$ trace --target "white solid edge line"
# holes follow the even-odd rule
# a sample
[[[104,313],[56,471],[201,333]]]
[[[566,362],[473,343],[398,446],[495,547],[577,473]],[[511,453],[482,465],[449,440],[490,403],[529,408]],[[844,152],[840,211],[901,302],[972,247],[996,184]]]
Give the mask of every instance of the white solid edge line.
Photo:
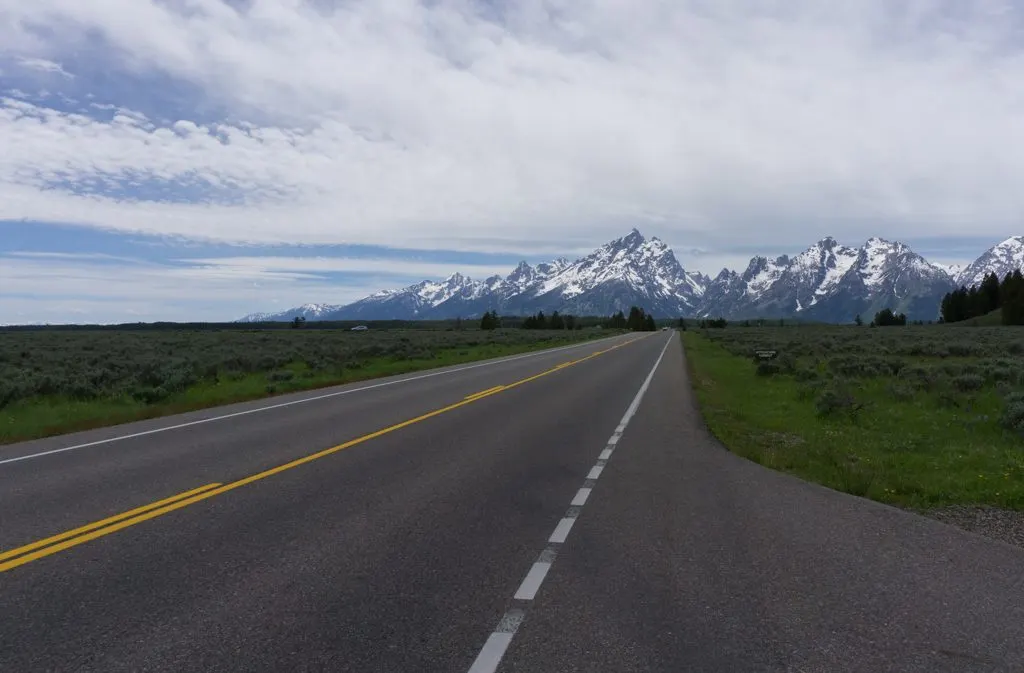
[[[600,452],[598,459],[601,460],[609,460],[613,452],[612,448],[607,448]]]
[[[597,343],[617,337],[609,337],[579,344],[575,344],[483,362],[452,369],[448,369],[369,385],[300,399],[198,420],[153,429],[41,452],[0,460],[0,465],[22,461],[46,456],[159,433],[281,408],[408,382],[490,366],[527,358],[534,357]]]
[[[616,445],[622,436],[618,433],[616,433],[611,436],[608,441],[609,446],[610,445]]]
[[[562,518],[557,525],[550,537],[548,541],[552,543],[564,543],[576,520],[575,518]]]
[[[513,633],[503,633],[495,632],[490,635],[481,651],[469,670],[469,673],[494,673],[498,666],[514,635]]]
[[[504,654],[518,629],[518,624],[510,631],[500,631],[501,625],[499,622],[499,629],[491,633],[470,669],[467,673],[494,673],[499,665]],[[674,333],[666,343],[647,377],[638,391],[622,423],[623,427],[639,406],[640,401],[646,392],[660,363],[674,336]],[[602,468],[594,465],[587,479],[596,479],[595,472],[599,475]],[[541,562],[537,562],[531,568],[519,591],[521,591],[527,580]],[[545,563],[549,567],[542,570],[545,576],[550,568],[551,563]],[[567,528],[571,528],[574,519],[570,519]],[[590,488],[578,491],[577,498],[583,490],[590,491]],[[562,519],[558,524],[559,528],[566,519]],[[554,532],[550,541],[554,541]]]
[[[644,395],[649,387],[655,373],[662,360],[673,337],[670,337],[663,348],[652,369],[643,383],[634,399],[624,415],[620,423],[623,427],[627,426],[632,417],[638,409]]]
[[[600,475],[603,470],[603,466],[595,466],[591,468],[591,469],[586,478],[589,479],[597,479]]]
[[[571,501],[570,506],[584,506],[590,494],[592,489],[584,487],[579,489],[577,493]]]
[[[551,567],[551,562],[535,562],[513,597],[518,600],[533,600],[542,583]]]

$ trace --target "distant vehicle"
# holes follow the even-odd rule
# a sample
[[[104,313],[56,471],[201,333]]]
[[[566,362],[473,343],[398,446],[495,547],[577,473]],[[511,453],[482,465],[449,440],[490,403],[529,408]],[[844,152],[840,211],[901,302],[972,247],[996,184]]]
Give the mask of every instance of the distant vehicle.
[[[351,327],[351,331],[364,331],[369,329],[366,325],[359,325],[352,328]]]
[[[662,331],[668,331],[669,328],[666,326],[661,327]]]

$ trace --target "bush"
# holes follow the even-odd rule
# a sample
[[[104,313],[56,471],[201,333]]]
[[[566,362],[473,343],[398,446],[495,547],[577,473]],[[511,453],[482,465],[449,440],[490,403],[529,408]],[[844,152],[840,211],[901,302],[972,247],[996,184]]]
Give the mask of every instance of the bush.
[[[171,394],[164,387],[143,387],[132,390],[131,397],[135,400],[144,404],[154,404],[164,400]]]
[[[887,388],[890,397],[897,401],[904,402],[912,400],[916,396],[916,392],[912,387],[905,384],[895,383],[890,383]]]
[[[985,380],[982,376],[975,374],[964,374],[951,379],[952,386],[955,390],[963,392],[974,391],[981,389],[984,386]]]
[[[951,356],[962,357],[971,356],[977,352],[977,348],[973,344],[965,342],[959,342],[957,343],[952,343],[948,345],[948,350]]]
[[[898,378],[907,382],[911,385],[920,390],[930,390],[935,387],[938,380],[936,373],[927,367],[916,365],[904,367],[899,373]]]
[[[278,382],[289,381],[293,379],[295,375],[294,371],[288,370],[280,370],[267,373],[267,380],[271,382]]]
[[[815,403],[819,416],[827,417],[845,414],[853,417],[863,406],[844,383],[839,382],[831,385],[823,390],[818,397]]]
[[[798,381],[804,382],[809,381],[817,381],[820,377],[819,372],[812,368],[807,368],[805,367],[797,369],[794,373],[794,378]]]
[[[781,373],[782,367],[777,362],[771,361],[762,361],[757,365],[756,374],[759,376],[772,376]]]
[[[1024,435],[1024,401],[1018,400],[1013,402],[1008,401],[1000,418],[1000,425],[1009,430]]]
[[[995,382],[1010,382],[1016,380],[1016,374],[1013,369],[1006,367],[994,367],[988,372],[988,377]]]

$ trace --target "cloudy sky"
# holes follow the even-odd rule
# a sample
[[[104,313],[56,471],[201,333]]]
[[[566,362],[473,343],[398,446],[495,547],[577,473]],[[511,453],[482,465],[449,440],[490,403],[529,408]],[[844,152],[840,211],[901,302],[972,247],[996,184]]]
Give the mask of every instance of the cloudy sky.
[[[475,278],[509,270],[518,262],[577,256],[635,227],[672,245],[685,268],[712,274],[724,266],[743,268],[751,255],[793,253],[829,234],[852,246],[875,234],[903,240],[934,262],[964,262],[1022,228],[1024,159],[1024,6],[1014,2],[935,0],[328,0],[34,0],[0,3],[0,323],[223,319],[310,302],[346,303],[375,290],[460,271]]]

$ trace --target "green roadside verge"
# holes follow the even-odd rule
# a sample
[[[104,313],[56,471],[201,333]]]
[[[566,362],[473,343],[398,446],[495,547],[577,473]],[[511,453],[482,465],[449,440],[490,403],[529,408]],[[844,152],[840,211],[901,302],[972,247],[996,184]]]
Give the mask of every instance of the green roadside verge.
[[[965,505],[1024,510],[1024,440],[1005,419],[1013,410],[1013,391],[1008,379],[1021,383],[1012,361],[949,357],[947,352],[929,359],[927,345],[933,341],[946,350],[949,337],[940,332],[890,332],[851,328],[829,332],[797,329],[771,331],[711,330],[682,332],[690,378],[704,419],[711,432],[732,452],[765,466],[848,493],[918,511]],[[779,349],[778,360],[760,367],[753,352],[759,344]],[[1019,339],[1019,333],[993,333],[992,340]]]
[[[126,393],[92,399],[76,399],[63,395],[37,396],[20,400],[0,408],[0,445],[164,416],[234,403],[272,397],[281,394],[327,387],[560,347],[611,336],[616,332],[588,330],[574,334],[568,331],[564,337],[553,334],[531,340],[436,347],[421,357],[397,357],[387,354],[345,362],[344,366],[315,370],[304,359],[273,367],[272,371],[224,373],[200,380],[182,390],[152,402]]]

